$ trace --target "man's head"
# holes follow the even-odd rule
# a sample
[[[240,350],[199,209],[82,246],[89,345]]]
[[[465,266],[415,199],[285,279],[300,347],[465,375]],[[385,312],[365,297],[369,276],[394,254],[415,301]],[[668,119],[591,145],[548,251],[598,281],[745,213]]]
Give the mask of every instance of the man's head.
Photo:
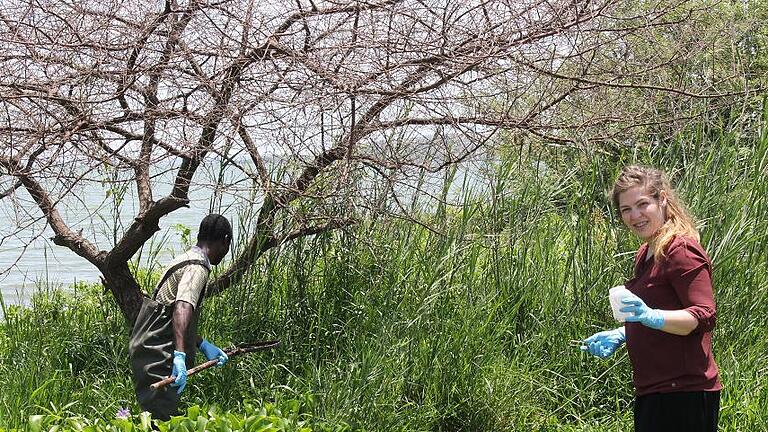
[[[197,237],[197,245],[207,251],[209,259],[212,265],[218,265],[223,259],[229,250],[232,239],[232,228],[230,223],[225,216],[217,214],[208,214],[201,222]]]

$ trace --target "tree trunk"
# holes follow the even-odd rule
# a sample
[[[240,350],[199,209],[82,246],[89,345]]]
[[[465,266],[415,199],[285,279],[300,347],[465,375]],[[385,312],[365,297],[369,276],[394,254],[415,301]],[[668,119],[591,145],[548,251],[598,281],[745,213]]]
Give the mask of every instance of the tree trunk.
[[[110,290],[114,297],[129,327],[132,328],[141,307],[143,296],[139,285],[130,270],[127,262],[123,262],[105,266],[102,270],[102,282],[106,288]]]

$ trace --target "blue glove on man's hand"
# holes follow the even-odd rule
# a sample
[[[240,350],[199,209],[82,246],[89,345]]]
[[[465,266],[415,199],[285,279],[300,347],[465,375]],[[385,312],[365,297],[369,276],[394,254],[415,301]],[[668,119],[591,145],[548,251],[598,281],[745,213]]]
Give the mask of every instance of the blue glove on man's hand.
[[[205,355],[208,360],[219,359],[217,366],[223,366],[226,362],[228,360],[228,356],[219,348],[205,339],[203,339],[198,349]]]
[[[176,377],[175,382],[170,385],[173,387],[178,387],[177,394],[181,394],[184,389],[186,385],[187,379],[186,354],[183,352],[173,350],[173,366],[171,375]]]
[[[621,312],[629,312],[633,314],[632,316],[626,318],[626,322],[638,322],[650,328],[656,329],[660,329],[665,325],[665,320],[662,311],[657,309],[652,309],[645,304],[644,301],[635,295],[623,297],[622,303],[628,305],[620,309]]]
[[[615,329],[603,331],[597,333],[584,340],[580,348],[583,351],[587,351],[593,355],[601,358],[605,358],[613,354],[626,340],[624,327],[620,327]]]

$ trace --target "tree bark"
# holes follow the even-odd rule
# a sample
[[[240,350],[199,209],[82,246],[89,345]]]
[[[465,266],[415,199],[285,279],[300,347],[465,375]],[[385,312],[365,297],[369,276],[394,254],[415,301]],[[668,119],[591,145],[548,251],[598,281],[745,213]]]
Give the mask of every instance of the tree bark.
[[[113,295],[122,313],[125,318],[129,328],[133,327],[142,304],[143,296],[140,287],[126,262],[120,262],[118,263],[106,264],[101,269],[102,275],[102,283]]]

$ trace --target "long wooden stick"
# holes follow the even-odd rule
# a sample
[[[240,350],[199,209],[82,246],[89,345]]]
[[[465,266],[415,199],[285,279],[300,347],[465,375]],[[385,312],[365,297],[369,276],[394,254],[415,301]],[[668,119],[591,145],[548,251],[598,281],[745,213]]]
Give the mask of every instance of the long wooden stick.
[[[225,351],[226,355],[231,358],[239,355],[274,348],[280,344],[280,340],[272,340],[270,341],[265,341],[245,346],[238,347]],[[219,361],[219,358],[215,359],[209,360],[192,368],[187,371],[187,377],[191,376],[216,365]],[[149,386],[155,390],[160,389],[175,382],[176,376],[169,376]]]

